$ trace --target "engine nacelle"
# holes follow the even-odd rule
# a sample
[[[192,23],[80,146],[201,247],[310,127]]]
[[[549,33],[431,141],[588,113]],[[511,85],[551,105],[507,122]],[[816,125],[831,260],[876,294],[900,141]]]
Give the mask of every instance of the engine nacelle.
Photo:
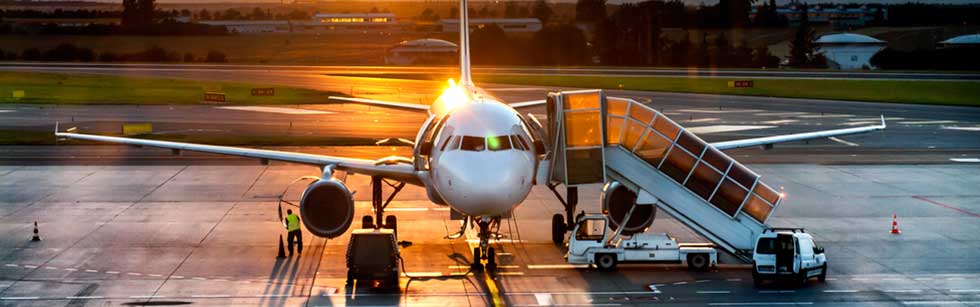
[[[637,205],[632,214],[630,220],[624,223],[624,220],[631,207],[636,204],[637,194],[619,182],[613,181],[606,183],[603,187],[601,195],[602,212],[607,215],[611,224],[609,228],[616,229],[625,224],[622,234],[629,235],[636,233],[642,233],[648,229],[655,219],[657,211],[657,207],[653,205]]]
[[[304,226],[313,234],[321,237],[334,238],[344,234],[351,224],[354,216],[354,205],[352,194],[345,184],[333,177],[316,181],[310,184],[303,193],[300,203],[300,212]]]

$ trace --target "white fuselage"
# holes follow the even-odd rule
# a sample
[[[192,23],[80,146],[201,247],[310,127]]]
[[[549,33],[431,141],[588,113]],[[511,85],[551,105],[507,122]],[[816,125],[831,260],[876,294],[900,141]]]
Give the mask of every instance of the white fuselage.
[[[498,217],[506,215],[524,200],[532,189],[537,156],[530,133],[519,113],[511,107],[488,96],[474,95],[446,110],[431,124],[435,125],[432,135],[432,150],[428,159],[430,189],[434,189],[451,208],[464,215],[474,217]]]

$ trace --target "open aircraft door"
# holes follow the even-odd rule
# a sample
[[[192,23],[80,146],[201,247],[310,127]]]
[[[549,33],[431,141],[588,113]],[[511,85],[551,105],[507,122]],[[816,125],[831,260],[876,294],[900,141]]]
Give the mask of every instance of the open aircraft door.
[[[553,149],[553,155],[550,180],[555,183],[561,183],[568,187],[584,184],[600,183],[605,182],[605,160],[603,147],[605,142],[605,97],[601,90],[585,90],[554,93],[549,93],[547,100],[549,146]]]

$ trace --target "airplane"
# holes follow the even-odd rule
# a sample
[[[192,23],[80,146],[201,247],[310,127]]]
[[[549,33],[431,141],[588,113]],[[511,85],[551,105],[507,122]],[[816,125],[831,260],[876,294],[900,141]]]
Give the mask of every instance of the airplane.
[[[526,199],[535,184],[543,184],[534,180],[538,164],[546,152],[540,131],[540,123],[530,114],[521,114],[518,109],[546,104],[545,99],[507,104],[475,85],[471,77],[467,0],[460,0],[459,82],[450,81],[447,89],[430,105],[347,97],[329,97],[334,100],[423,112],[428,114],[413,143],[413,157],[389,157],[373,160],[258,149],[151,140],[77,133],[73,128],[63,133],[55,126],[55,135],[60,138],[84,140],[171,149],[176,153],[183,150],[254,158],[318,166],[322,172],[321,177],[308,185],[302,196],[299,206],[304,226],[315,235],[332,239],[345,233],[352,223],[354,211],[352,193],[343,182],[334,177],[334,171],[371,176],[374,189],[375,217],[365,216],[366,221],[377,217],[379,226],[386,203],[381,206],[381,180],[388,180],[400,183],[388,198],[388,203],[406,183],[426,188],[428,198],[434,203],[450,207],[452,214],[463,217],[459,233],[446,237],[452,239],[461,237],[469,222],[478,227],[479,247],[474,248],[472,270],[495,270],[495,252],[489,241],[496,236],[493,229]],[[883,117],[881,125],[803,133],[721,142],[711,144],[720,150],[846,135],[885,129]],[[388,216],[383,225],[392,226],[397,222],[394,216]]]

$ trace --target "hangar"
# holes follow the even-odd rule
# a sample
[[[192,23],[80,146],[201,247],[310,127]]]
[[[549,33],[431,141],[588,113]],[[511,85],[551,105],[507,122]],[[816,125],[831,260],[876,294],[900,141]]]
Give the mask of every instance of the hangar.
[[[829,68],[842,69],[868,69],[873,68],[869,61],[877,53],[887,46],[887,42],[865,35],[850,33],[841,33],[837,34],[831,34],[822,36],[815,41],[817,48],[817,53],[824,55],[828,62]]]
[[[456,62],[458,53],[458,46],[451,42],[439,39],[426,38],[414,40],[403,41],[388,49],[385,59],[385,65],[437,64],[451,64]]]

